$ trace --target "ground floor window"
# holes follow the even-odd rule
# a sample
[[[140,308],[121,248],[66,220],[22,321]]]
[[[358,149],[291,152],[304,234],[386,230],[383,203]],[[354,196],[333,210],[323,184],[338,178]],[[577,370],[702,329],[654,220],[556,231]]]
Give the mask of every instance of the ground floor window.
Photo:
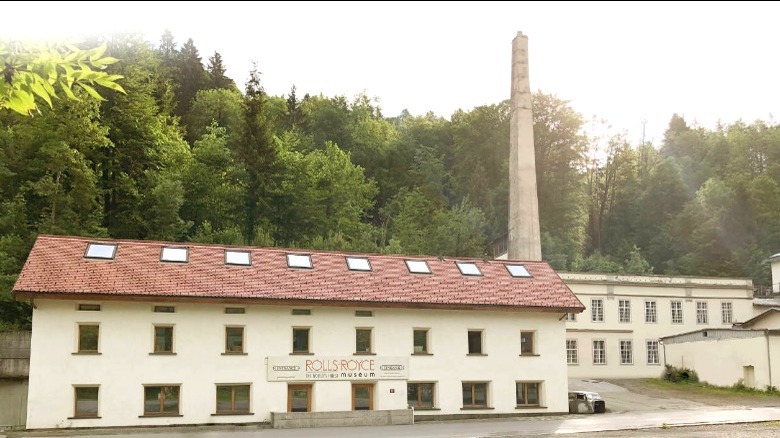
[[[75,398],[74,418],[98,418],[98,404],[99,386],[79,386],[74,388]]]
[[[620,346],[621,364],[625,365],[629,365],[633,364],[633,357],[632,340],[620,340]]]
[[[483,408],[488,406],[487,395],[488,388],[488,383],[477,383],[465,382],[462,384],[463,394],[463,408]]]
[[[606,349],[604,340],[593,340],[593,364],[606,364]]]
[[[250,385],[217,385],[216,413],[248,413],[250,410]]]
[[[541,382],[516,382],[516,402],[517,406],[540,406],[540,397],[539,397]]]
[[[169,385],[165,386],[144,386],[144,415],[179,415],[179,400],[180,386],[176,385]]]
[[[288,412],[311,412],[312,385],[308,384],[298,384],[294,385],[288,385]]]
[[[577,340],[569,339],[566,342],[567,364],[574,365],[578,364],[578,351]]]
[[[648,340],[647,343],[647,363],[653,365],[660,364],[659,353],[659,342],[656,340]]]
[[[352,404],[353,410],[373,410],[373,384],[352,384]]]
[[[409,406],[415,408],[434,408],[434,383],[407,383],[407,398]]]

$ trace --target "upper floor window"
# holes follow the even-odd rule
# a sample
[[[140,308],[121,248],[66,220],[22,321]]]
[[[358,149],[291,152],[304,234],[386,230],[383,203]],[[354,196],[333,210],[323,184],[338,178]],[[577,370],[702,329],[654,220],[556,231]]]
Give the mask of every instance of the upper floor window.
[[[657,323],[657,308],[656,301],[645,301],[645,323]]]
[[[701,301],[696,301],[697,320],[697,324],[708,324],[708,315],[707,302]]]
[[[310,353],[309,341],[310,333],[310,328],[306,327],[293,327],[293,354],[306,354]]]
[[[188,261],[188,248],[180,247],[163,247],[161,253],[161,261],[176,262],[183,263]]]
[[[535,333],[531,331],[525,331],[521,333],[521,355],[535,355],[535,345],[534,338]]]
[[[620,346],[621,364],[629,364],[627,365],[633,364],[633,357],[632,340],[620,340]]]
[[[78,306],[78,310],[81,311],[100,311],[101,309],[101,305],[99,304],[79,304]]]
[[[372,353],[372,328],[356,328],[356,354],[368,354]]]
[[[429,329],[413,329],[413,354],[428,354],[428,335]]]
[[[483,338],[483,330],[469,330],[467,334],[468,344],[468,354],[483,354]]]
[[[591,312],[592,322],[604,322],[604,314],[603,299],[591,299]]]
[[[226,342],[225,351],[226,354],[240,354],[244,353],[244,327],[237,327],[225,327],[225,338]]]
[[[110,260],[115,258],[117,248],[117,244],[97,243],[88,243],[85,255],[86,258],[105,259]]]
[[[78,352],[81,353],[98,353],[99,349],[99,324],[79,324]]]
[[[566,321],[572,322],[576,322],[577,318],[576,320],[577,315],[574,313],[567,313],[566,316]]]
[[[683,324],[683,318],[682,301],[671,301],[671,320],[672,324]]]
[[[732,324],[733,316],[732,302],[721,302],[722,320],[722,324]]]
[[[173,353],[173,326],[154,326],[154,353]]]
[[[630,300],[619,300],[619,323],[631,323],[631,311]]]

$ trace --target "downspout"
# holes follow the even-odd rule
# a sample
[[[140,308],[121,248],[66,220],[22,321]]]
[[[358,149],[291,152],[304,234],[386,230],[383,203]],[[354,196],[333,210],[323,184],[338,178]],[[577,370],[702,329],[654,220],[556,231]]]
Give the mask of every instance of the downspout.
[[[768,329],[764,329],[765,339],[766,339],[767,351],[768,370],[769,384],[770,389],[773,388],[772,379],[771,356],[770,350],[769,331]]]

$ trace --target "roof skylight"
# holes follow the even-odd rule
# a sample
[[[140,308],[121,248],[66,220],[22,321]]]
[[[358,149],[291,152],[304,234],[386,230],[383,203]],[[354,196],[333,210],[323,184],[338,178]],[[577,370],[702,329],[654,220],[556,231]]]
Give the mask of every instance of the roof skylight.
[[[363,257],[346,257],[346,261],[348,265],[349,270],[356,271],[372,271],[372,268],[368,259]]]
[[[478,267],[476,263],[472,262],[455,262],[462,275],[469,276],[482,276],[482,274]]]
[[[229,265],[235,265],[250,266],[251,262],[250,251],[229,250],[225,250],[225,263]]]
[[[85,255],[86,258],[107,259],[114,259],[117,247],[117,244],[95,243],[88,243],[87,249]]]
[[[288,267],[295,268],[303,268],[312,269],[313,267],[312,263],[311,256],[307,254],[287,254],[287,259]]]
[[[523,277],[527,278],[531,277],[531,275],[526,268],[522,265],[513,265],[507,264],[506,267],[512,277]]]
[[[430,274],[431,271],[426,261],[422,260],[405,260],[408,269],[410,273],[415,273]]]
[[[176,262],[188,262],[188,249],[181,247],[163,247],[161,254],[161,261]]]

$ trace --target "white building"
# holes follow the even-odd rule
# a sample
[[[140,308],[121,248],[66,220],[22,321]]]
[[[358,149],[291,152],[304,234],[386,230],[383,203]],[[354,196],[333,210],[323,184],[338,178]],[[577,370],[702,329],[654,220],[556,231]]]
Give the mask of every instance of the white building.
[[[660,377],[665,363],[663,345],[658,341],[664,337],[704,328],[731,328],[733,323],[743,322],[753,317],[753,287],[751,279],[665,276],[576,273],[559,273],[561,277],[586,307],[586,311],[578,315],[569,315],[566,330],[566,345],[569,376],[579,378],[625,378]]]
[[[101,241],[77,237],[39,236],[13,289],[16,297],[34,304],[27,423],[29,429],[49,428],[269,422],[279,427],[406,421],[413,410],[415,419],[567,413],[566,338],[565,314],[581,312],[584,306],[546,263],[368,255],[138,241]]]

